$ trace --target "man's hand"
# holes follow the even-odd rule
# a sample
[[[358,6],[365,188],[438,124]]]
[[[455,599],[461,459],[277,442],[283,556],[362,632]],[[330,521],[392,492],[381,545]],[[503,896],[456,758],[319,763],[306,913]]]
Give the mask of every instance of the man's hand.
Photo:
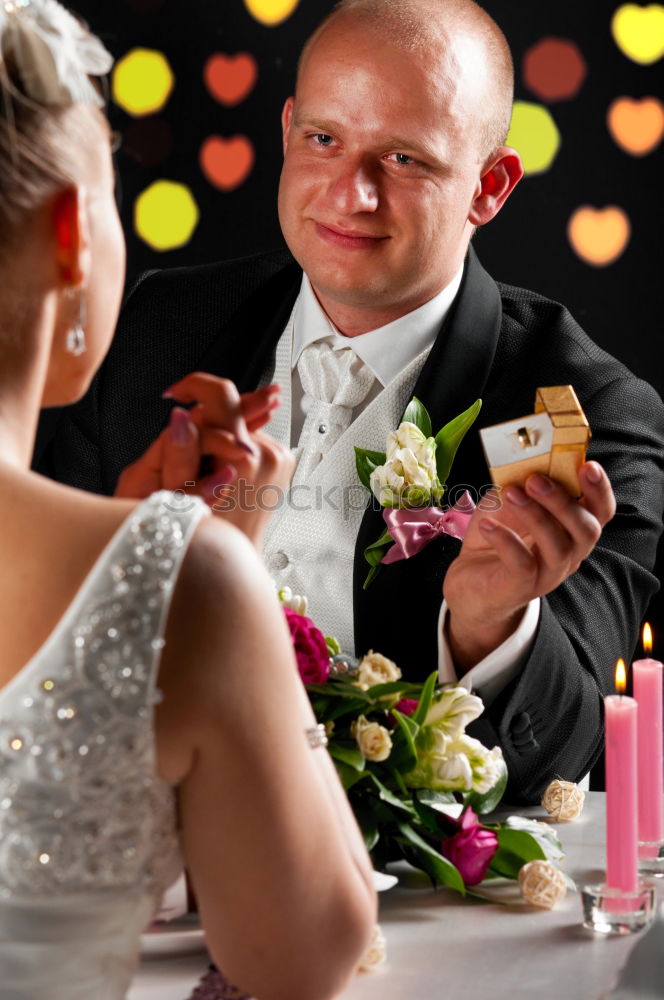
[[[188,494],[202,496],[213,510],[239,526],[256,544],[269,518],[269,512],[255,507],[243,507],[232,499],[233,483],[239,479],[258,487],[268,485],[285,488],[292,474],[292,457],[290,451],[281,447],[270,437],[260,432],[279,403],[279,386],[272,385],[241,396],[232,382],[202,373],[193,373],[171,387],[163,396],[183,402],[197,402],[190,411],[175,406],[168,426],[140,458],[125,469],[118,480],[115,496],[141,498],[159,489],[182,490]],[[207,456],[212,471],[202,477],[198,477],[202,456]]]
[[[584,499],[576,501],[558,484],[546,476],[532,475],[526,481],[525,488],[507,487],[503,492],[502,507],[496,491],[491,491],[480,501],[469,524],[460,553],[446,574],[443,591],[450,610],[448,634],[452,655],[459,670],[465,672],[496,648],[513,633],[530,601],[554,590],[575,571],[596,545],[603,527],[615,514],[615,501],[609,481],[599,463],[589,462],[582,466],[579,477]]]

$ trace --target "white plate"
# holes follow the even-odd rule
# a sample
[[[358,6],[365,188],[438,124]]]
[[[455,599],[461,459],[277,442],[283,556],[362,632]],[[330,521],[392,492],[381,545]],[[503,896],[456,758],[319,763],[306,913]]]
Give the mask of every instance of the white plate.
[[[198,914],[190,913],[181,916],[169,922],[159,922],[152,925],[140,936],[140,955],[147,957],[165,957],[202,952],[206,950],[204,932],[201,926]]]

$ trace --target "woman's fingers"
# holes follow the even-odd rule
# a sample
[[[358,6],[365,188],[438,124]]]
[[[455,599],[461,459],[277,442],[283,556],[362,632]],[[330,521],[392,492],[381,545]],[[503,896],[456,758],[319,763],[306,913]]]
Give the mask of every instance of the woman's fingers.
[[[253,449],[244,419],[240,394],[232,381],[203,373],[192,373],[171,386],[162,394],[164,398],[171,398],[183,402],[194,402],[203,404],[206,423],[230,430],[244,444],[247,451],[251,453]]]
[[[161,484],[164,489],[173,490],[183,488],[187,482],[195,482],[199,465],[199,431],[190,419],[187,411],[176,406],[171,412],[167,432],[163,438],[161,456]]]

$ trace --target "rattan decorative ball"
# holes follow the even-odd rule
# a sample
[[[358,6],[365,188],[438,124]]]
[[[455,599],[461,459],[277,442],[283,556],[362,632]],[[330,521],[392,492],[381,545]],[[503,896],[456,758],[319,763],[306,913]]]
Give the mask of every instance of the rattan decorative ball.
[[[379,925],[375,925],[371,941],[368,946],[357,967],[357,972],[369,972],[374,970],[385,961],[386,953],[386,942],[381,929]]]
[[[563,822],[574,820],[581,814],[586,794],[573,782],[556,779],[549,784],[542,797],[541,804],[556,821]]]
[[[551,909],[566,896],[567,887],[564,874],[550,862],[541,860],[534,860],[522,866],[518,878],[521,893],[525,901],[531,905],[546,909]]]

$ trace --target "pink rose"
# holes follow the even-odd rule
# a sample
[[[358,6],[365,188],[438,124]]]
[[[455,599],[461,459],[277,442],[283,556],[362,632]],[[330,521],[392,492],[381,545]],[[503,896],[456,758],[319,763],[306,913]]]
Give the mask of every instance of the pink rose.
[[[498,847],[498,840],[494,832],[482,826],[472,808],[468,807],[461,816],[457,833],[443,840],[441,846],[441,854],[453,863],[459,871],[466,885],[476,885],[483,880],[493,857]]]
[[[410,716],[415,712],[419,704],[419,700],[409,699],[402,699],[395,705],[395,709],[403,715]]]
[[[294,647],[299,673],[304,684],[321,684],[327,681],[329,674],[329,665],[330,655],[323,635],[310,619],[285,607],[283,609],[289,626]]]

